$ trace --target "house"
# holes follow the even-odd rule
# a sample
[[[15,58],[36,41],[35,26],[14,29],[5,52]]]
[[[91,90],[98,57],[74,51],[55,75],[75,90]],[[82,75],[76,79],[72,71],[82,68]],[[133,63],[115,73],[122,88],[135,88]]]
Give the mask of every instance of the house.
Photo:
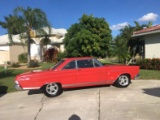
[[[47,28],[44,28],[44,29],[46,32],[48,36],[38,34],[37,35],[35,31],[32,31],[32,36],[31,40],[32,38],[31,47],[31,59],[35,59],[40,61],[43,60],[43,56],[45,51],[48,49],[53,48],[59,52],[64,52],[64,48],[63,39],[65,38],[65,34],[67,33],[66,29],[59,29],[51,28],[50,34],[49,31]],[[45,44],[43,43],[44,39],[46,39],[47,36],[47,41],[49,41]]]
[[[157,26],[153,26],[149,28],[145,28],[141,30],[137,31],[134,32],[132,36],[133,37],[143,37],[144,39],[144,51],[143,49],[144,54],[144,58],[149,58],[151,59],[156,58],[160,58],[160,25],[155,25]]]
[[[8,37],[8,34],[0,36],[0,64],[3,64],[7,62],[17,62],[18,60],[18,55],[22,53],[25,53],[27,50],[26,46],[22,46],[21,41],[19,38],[19,35],[14,35],[12,36],[13,38],[14,45],[12,45],[11,46],[10,41]]]
[[[49,35],[49,30],[46,28],[44,28],[44,29],[48,35],[49,36],[37,34],[36,33],[33,29],[33,31],[31,31],[31,49],[30,47],[31,55],[31,59],[35,59],[39,61],[41,61],[43,58],[44,51],[48,49],[53,48],[60,52],[62,52],[64,51],[64,47],[63,40],[65,36],[66,32],[67,33],[66,29],[59,29],[51,28],[51,31]],[[20,36],[18,35],[14,35],[12,36],[14,44],[12,45],[11,46],[10,41],[8,37],[8,34],[0,36],[0,64],[3,64],[8,61],[11,62],[18,62],[18,56],[19,54],[27,52],[27,46],[22,45],[22,41],[28,41],[25,39],[20,39]],[[44,45],[43,41],[46,39],[46,37],[48,42]]]

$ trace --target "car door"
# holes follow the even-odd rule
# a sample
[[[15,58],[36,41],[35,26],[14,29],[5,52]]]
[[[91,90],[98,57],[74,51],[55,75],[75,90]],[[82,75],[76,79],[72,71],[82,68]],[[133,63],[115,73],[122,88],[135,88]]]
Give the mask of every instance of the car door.
[[[60,78],[59,79],[61,80],[61,84],[66,87],[69,86],[67,87],[73,86],[77,83],[76,80],[76,76],[77,72],[76,67],[75,60],[74,60],[70,62],[63,67],[60,72],[60,76],[59,74]]]
[[[94,68],[93,61],[92,59],[87,59],[89,60],[77,60],[77,68],[78,66],[77,71],[77,83],[81,85],[85,84],[85,85],[89,84],[87,85],[98,84],[99,84],[100,80],[99,82],[99,76],[98,72],[99,74],[99,68],[98,70],[95,66]]]

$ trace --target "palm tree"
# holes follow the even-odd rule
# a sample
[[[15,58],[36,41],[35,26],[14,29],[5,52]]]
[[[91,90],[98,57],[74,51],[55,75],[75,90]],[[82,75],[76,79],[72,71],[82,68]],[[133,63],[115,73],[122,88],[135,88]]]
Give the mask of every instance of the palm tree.
[[[119,35],[114,39],[113,52],[112,50],[112,55],[117,57],[119,62],[123,62],[125,65],[127,61],[130,57],[129,50],[128,52],[127,40],[121,36]]]
[[[0,26],[1,26],[5,29],[7,29],[8,36],[10,41],[10,44],[13,44],[14,43],[12,39],[12,35],[14,35],[24,32],[24,31],[21,26],[23,23],[24,25],[24,22],[22,18],[23,17],[18,16],[11,15],[7,16],[4,17],[5,21],[6,22],[0,21]]]
[[[20,16],[23,20],[24,22],[23,26],[21,23],[21,25],[25,31],[27,36],[28,42],[27,41],[28,45],[27,43],[28,51],[28,67],[30,67],[30,63],[31,59],[30,54],[30,48],[31,34],[30,34],[32,30],[36,30],[37,33],[40,34],[46,35],[47,34],[44,30],[43,28],[46,27],[48,27],[49,31],[50,34],[50,30],[51,30],[49,22],[48,22],[46,14],[40,9],[37,8],[33,9],[29,7],[28,6],[25,10],[23,7],[18,7],[14,10],[15,16]]]
[[[144,24],[140,25],[137,21],[134,21],[134,22],[136,26],[134,27],[134,31],[142,30],[143,28],[147,28],[152,27],[153,23],[150,21],[149,20],[148,24]]]

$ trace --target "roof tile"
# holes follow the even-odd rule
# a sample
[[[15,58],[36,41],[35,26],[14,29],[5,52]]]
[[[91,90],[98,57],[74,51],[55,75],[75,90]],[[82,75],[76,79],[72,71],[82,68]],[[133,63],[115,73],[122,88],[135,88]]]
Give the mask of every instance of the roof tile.
[[[155,25],[157,26],[153,26],[149,28],[147,28],[137,31],[134,32],[133,35],[137,34],[150,32],[153,31],[160,30],[160,25]]]

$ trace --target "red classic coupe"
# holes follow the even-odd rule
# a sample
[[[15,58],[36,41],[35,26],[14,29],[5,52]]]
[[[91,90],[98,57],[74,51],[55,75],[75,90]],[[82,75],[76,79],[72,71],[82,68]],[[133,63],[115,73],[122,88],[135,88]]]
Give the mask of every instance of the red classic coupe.
[[[21,74],[16,76],[15,84],[15,88],[18,90],[27,89],[42,89],[42,90],[46,96],[51,97],[59,95],[62,92],[63,88],[72,88],[88,86],[102,85],[106,84],[110,85],[113,84],[119,87],[126,87],[130,84],[131,80],[135,79],[139,72],[139,66],[132,66],[112,65],[102,65],[97,59],[90,57],[81,57],[77,58],[66,58],[57,63],[55,66],[48,70],[41,70],[33,71]]]

